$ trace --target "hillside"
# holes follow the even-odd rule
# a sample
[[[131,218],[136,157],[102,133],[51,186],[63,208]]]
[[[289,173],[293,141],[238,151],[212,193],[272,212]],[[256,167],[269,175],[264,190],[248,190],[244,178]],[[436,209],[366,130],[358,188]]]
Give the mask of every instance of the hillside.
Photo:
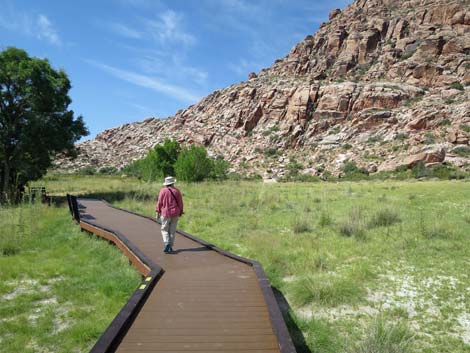
[[[329,22],[321,25],[318,31],[294,46],[288,55],[257,74],[251,73],[247,81],[214,92],[197,103],[166,119],[149,119],[104,131],[95,138],[79,145],[80,156],[74,161],[60,159],[55,162],[59,169],[75,170],[88,166],[124,166],[132,160],[144,156],[149,148],[169,137],[184,144],[197,143],[205,145],[212,155],[223,155],[240,173],[261,173],[265,178],[282,176],[289,161],[294,160],[302,164],[304,173],[319,175],[326,171],[339,173],[345,161],[352,160],[371,171],[392,170],[401,165],[412,166],[421,160],[429,164],[444,162],[470,170],[470,57],[470,0],[358,0],[344,10],[331,10]]]

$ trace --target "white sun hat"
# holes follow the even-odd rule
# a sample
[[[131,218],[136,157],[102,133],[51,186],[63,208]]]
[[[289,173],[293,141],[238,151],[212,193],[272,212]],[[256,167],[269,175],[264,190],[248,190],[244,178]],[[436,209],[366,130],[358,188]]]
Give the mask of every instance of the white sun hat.
[[[166,177],[164,182],[163,185],[166,186],[171,185],[175,183],[176,183],[176,179],[173,177],[170,176]]]

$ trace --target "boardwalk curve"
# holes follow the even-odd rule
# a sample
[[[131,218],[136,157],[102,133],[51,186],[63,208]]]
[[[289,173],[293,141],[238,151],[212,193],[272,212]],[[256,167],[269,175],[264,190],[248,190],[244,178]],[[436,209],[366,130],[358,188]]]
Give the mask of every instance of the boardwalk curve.
[[[154,219],[112,206],[102,200],[79,198],[68,195],[69,207],[72,215],[82,229],[104,238],[117,245],[144,276],[140,285],[92,349],[91,353],[118,352],[178,352],[275,353],[292,353],[296,352],[269,283],[260,264],[224,251],[206,242],[181,231],[177,232],[175,243],[176,255],[163,255],[160,226]]]

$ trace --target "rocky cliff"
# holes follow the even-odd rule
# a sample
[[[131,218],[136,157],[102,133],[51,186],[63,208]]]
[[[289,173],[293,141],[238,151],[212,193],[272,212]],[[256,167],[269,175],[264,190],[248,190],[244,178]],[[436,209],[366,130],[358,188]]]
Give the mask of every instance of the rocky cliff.
[[[223,155],[240,172],[254,172],[270,177],[282,176],[289,161],[294,160],[302,164],[304,173],[318,174],[325,170],[338,174],[344,161],[351,160],[372,172],[393,169],[401,165],[411,166],[421,160],[431,164],[446,162],[465,169],[470,169],[469,141],[470,137],[470,0],[358,0],[345,9],[331,11],[329,22],[322,24],[317,32],[294,46],[288,55],[257,74],[251,73],[247,81],[214,92],[197,103],[166,119],[150,119],[104,131],[94,139],[79,145],[80,155],[75,161],[57,160],[60,169],[75,169],[90,165],[122,167],[131,160],[144,156],[150,147],[168,137],[185,144],[196,143],[205,145],[213,155]]]

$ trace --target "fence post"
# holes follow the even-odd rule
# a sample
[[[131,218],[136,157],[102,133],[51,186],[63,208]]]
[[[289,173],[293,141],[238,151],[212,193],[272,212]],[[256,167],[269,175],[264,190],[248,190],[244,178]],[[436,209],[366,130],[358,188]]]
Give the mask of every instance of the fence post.
[[[71,195],[67,193],[66,195],[69,209],[69,211],[72,217],[74,216],[73,211],[71,199]]]
[[[80,223],[80,216],[78,207],[77,198],[76,196],[71,196],[72,206],[73,212],[73,216],[77,223]]]

